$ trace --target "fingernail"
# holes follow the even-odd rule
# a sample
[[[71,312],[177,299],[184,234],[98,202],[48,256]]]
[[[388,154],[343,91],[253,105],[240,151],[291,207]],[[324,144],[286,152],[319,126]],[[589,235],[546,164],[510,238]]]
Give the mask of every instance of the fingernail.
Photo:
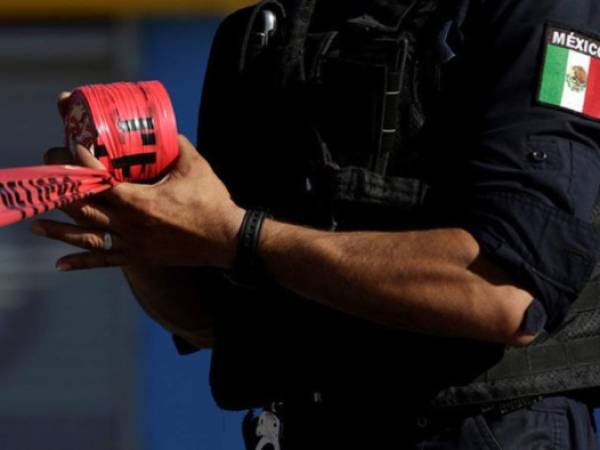
[[[60,262],[60,261],[56,264],[56,268],[59,272],[63,272],[68,271],[71,269],[71,266],[68,264],[64,262]]]
[[[31,227],[31,232],[34,234],[41,236],[45,236],[46,234],[46,232],[42,225],[37,222],[34,222]]]

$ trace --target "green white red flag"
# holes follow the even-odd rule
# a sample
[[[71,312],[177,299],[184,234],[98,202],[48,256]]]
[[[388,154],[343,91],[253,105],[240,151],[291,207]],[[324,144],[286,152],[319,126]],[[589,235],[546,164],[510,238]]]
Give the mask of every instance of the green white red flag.
[[[595,119],[600,119],[600,41],[581,33],[548,26],[546,36],[546,47],[538,100],[541,103],[576,112]]]

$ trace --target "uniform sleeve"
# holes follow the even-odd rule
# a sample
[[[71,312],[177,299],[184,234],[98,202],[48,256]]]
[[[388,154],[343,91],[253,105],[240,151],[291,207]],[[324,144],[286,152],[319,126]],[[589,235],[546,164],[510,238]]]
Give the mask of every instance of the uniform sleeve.
[[[596,0],[490,0],[477,2],[473,28],[465,34],[465,46],[469,48],[470,68],[477,99],[476,137],[469,160],[470,200],[465,228],[476,238],[485,254],[500,264],[523,286],[533,293],[537,301],[529,315],[539,317],[541,304],[546,315],[549,330],[559,324],[588,279],[597,260],[600,241],[598,232],[591,222],[600,184],[600,84],[595,82],[593,68],[599,56],[593,57],[595,30],[600,30],[600,3]],[[550,28],[565,32],[555,38],[562,59],[549,54],[547,38]]]

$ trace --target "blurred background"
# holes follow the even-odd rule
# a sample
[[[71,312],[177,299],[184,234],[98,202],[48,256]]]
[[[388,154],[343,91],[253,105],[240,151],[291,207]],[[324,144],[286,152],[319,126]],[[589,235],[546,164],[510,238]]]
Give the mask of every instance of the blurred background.
[[[211,398],[208,386],[209,352],[186,357],[177,356],[169,335],[145,317],[132,298],[119,271],[103,270],[92,273],[60,274],[54,270],[54,262],[71,248],[30,236],[29,221],[0,231],[0,450],[162,450],[241,449],[240,415],[218,411]],[[127,80],[161,79],[172,96],[181,132],[195,141],[197,112],[208,53],[215,30],[224,14],[251,2],[241,0],[1,0],[0,15],[0,167],[39,164],[46,148],[62,144],[62,126],[55,107],[58,93],[83,84]]]
[[[209,351],[183,358],[177,355],[168,334],[144,316],[132,298],[119,271],[103,270],[92,273],[59,274],[53,269],[56,259],[72,249],[29,235],[29,221],[0,231],[0,450],[242,450],[240,431],[241,414],[218,411],[211,398],[208,386]],[[0,167],[38,164],[45,149],[62,143],[62,130],[55,103],[58,93],[83,84],[127,80],[161,79],[172,96],[181,132],[195,140],[197,111],[209,49],[215,30],[224,14],[252,2],[245,0],[4,0],[0,1]]]

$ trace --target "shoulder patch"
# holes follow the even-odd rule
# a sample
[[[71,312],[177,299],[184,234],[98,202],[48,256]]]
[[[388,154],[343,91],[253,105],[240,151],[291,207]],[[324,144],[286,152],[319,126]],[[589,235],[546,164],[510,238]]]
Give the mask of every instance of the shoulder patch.
[[[600,39],[587,34],[551,25],[547,25],[546,29],[544,58],[541,73],[541,80],[537,99],[540,104],[559,108],[581,114],[588,117],[600,120]]]

